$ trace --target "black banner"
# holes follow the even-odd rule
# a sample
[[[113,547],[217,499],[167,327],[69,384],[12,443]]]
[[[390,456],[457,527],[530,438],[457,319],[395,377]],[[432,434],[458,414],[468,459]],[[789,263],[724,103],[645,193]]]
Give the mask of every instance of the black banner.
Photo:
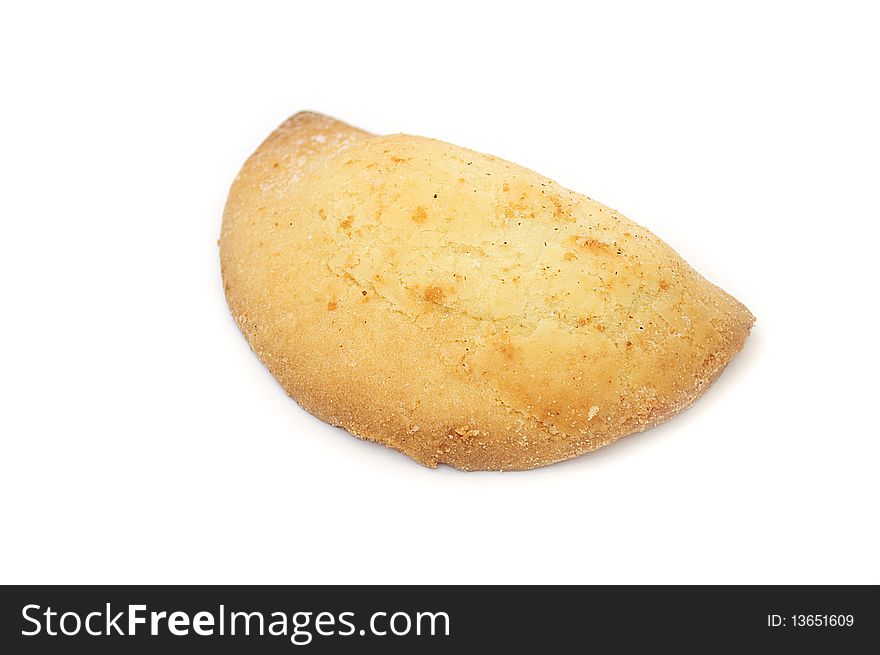
[[[446,652],[485,645],[497,649],[590,650],[602,644],[612,644],[617,652],[647,645],[710,653],[718,647],[806,648],[830,652],[854,652],[855,647],[877,642],[880,611],[876,587],[559,587],[537,586],[482,587],[226,586],[173,587],[163,586],[15,586],[2,588],[2,649],[4,653],[88,652],[93,653],[148,652],[177,653],[229,651],[250,653],[345,652],[380,649],[384,652]]]

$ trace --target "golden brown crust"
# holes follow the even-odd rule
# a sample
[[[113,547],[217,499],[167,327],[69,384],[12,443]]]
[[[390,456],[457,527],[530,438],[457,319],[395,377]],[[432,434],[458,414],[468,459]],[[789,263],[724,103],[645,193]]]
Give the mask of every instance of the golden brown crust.
[[[251,156],[234,182],[225,211],[220,242],[224,287],[231,311],[254,350],[288,393],[313,414],[356,435],[392,446],[429,467],[443,462],[464,470],[513,470],[534,468],[576,456],[666,420],[695,401],[743,344],[755,319],[742,304],[701,277],[659,238],[612,210],[515,164],[434,140],[404,135],[375,136],[319,114],[299,113],[284,123]]]

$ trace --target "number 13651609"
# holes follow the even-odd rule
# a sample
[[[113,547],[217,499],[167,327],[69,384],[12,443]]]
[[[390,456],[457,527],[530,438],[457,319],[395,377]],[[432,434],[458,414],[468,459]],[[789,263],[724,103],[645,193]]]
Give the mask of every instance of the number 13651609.
[[[810,627],[823,627],[827,628],[842,627],[852,627],[854,623],[854,616],[850,614],[793,614],[789,616],[785,616],[777,614],[767,614],[767,623],[768,627],[795,627],[799,628]]]

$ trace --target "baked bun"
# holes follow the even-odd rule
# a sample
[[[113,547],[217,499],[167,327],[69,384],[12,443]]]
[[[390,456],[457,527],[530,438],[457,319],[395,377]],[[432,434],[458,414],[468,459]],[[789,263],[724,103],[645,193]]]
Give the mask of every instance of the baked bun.
[[[517,470],[537,467],[572,458],[659,423],[692,404],[741,348],[755,319],[741,303],[700,276],[660,239],[610,208],[511,162],[431,139],[406,135],[377,136],[316,113],[299,113],[285,122],[251,155],[233,184],[224,213],[220,252],[225,293],[233,315],[253,349],[288,393],[312,414],[355,435],[391,446],[430,467],[443,463],[465,470]]]

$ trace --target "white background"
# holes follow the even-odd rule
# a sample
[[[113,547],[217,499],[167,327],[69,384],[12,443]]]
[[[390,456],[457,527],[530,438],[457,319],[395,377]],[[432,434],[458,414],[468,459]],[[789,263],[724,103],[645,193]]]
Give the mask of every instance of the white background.
[[[880,165],[879,22],[869,3],[709,3],[444,3],[270,3],[21,4],[0,14],[0,208],[2,414],[0,581],[37,583],[622,582],[880,582],[877,274]],[[759,319],[744,351],[697,406],[663,426],[568,463],[526,473],[471,473],[421,467],[400,454],[321,424],[287,398],[241,338],[222,297],[216,241],[226,192],[242,161],[279,122],[302,108],[325,112],[372,131],[429,135],[517,161],[610,205],[659,234],[706,276],[745,302]]]

